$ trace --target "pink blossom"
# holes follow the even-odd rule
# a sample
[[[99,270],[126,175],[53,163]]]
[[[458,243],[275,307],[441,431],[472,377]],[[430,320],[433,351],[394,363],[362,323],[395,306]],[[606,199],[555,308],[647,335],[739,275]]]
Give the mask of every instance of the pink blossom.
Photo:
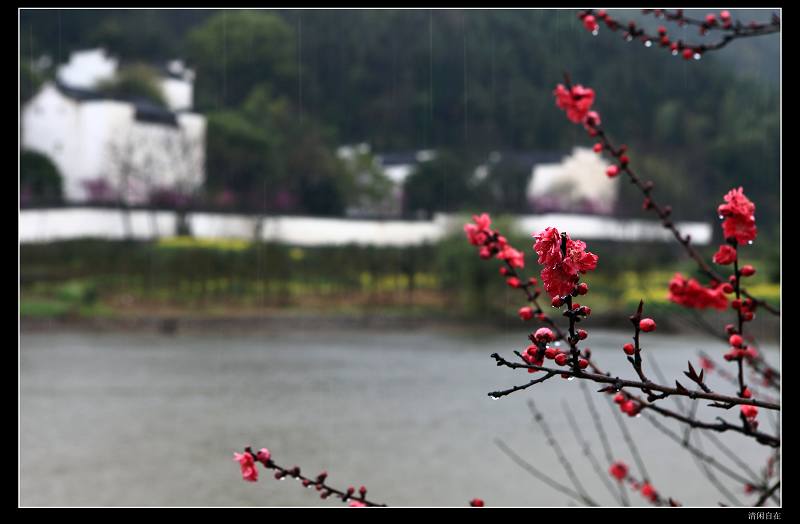
[[[572,292],[579,278],[579,274],[595,269],[599,258],[593,253],[585,251],[587,246],[583,241],[570,239],[568,235],[565,236],[565,249],[563,254],[561,250],[562,237],[556,228],[546,228],[544,231],[535,235],[536,241],[534,248],[539,255],[539,263],[545,266],[541,273],[542,280],[546,291],[553,297],[568,295]]]
[[[575,123],[580,123],[584,121],[594,101],[595,95],[594,90],[580,85],[575,85],[568,89],[562,84],[558,84],[554,92],[557,106],[565,111],[569,120]]]
[[[506,244],[498,254],[496,258],[504,260],[512,267],[520,268],[524,268],[524,254],[521,252]]]
[[[358,500],[352,499],[348,502],[349,507],[367,507],[366,503],[363,502]]]
[[[258,480],[258,472],[256,468],[254,459],[251,453],[247,452],[241,454],[234,452],[234,460],[240,463],[242,478],[247,481],[254,482]]]
[[[538,255],[538,263],[542,265],[552,266],[561,262],[563,256],[561,250],[562,239],[560,234],[556,228],[548,227],[543,231],[534,235],[536,241],[533,247]]]
[[[724,284],[713,287],[704,287],[695,279],[687,279],[677,272],[669,284],[669,300],[675,303],[690,308],[702,309],[711,308],[719,310],[726,310],[728,302],[724,292]]]
[[[546,267],[542,270],[541,275],[545,289],[551,297],[562,296],[570,294],[574,288],[579,276],[576,274],[566,270],[562,264],[551,267]]]
[[[725,203],[718,206],[718,212],[724,219],[722,225],[725,238],[735,238],[738,243],[746,243],[755,239],[757,231],[754,215],[755,211],[755,205],[744,195],[742,186],[737,189],[733,189],[724,196]]]
[[[737,250],[731,246],[726,244],[722,244],[719,248],[717,252],[713,256],[713,260],[716,264],[723,265],[727,265],[731,264],[736,260],[737,254]]]

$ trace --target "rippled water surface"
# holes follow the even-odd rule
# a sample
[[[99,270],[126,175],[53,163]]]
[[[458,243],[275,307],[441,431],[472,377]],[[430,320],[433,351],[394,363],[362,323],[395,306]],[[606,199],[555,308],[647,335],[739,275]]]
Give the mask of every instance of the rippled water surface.
[[[557,378],[493,402],[485,393],[529,381],[528,373],[496,367],[488,354],[525,348],[525,330],[489,335],[464,331],[416,330],[401,332],[318,330],[311,326],[306,330],[254,335],[90,333],[23,333],[21,337],[21,505],[28,505],[281,506],[342,504],[320,499],[291,480],[276,481],[263,472],[259,483],[243,483],[231,454],[248,444],[268,447],[280,465],[300,465],[307,474],[328,468],[332,485],[366,484],[371,498],[391,505],[460,506],[479,496],[489,505],[568,505],[576,503],[529,475],[496,447],[498,437],[531,463],[567,485],[569,481],[525,403],[534,398],[590,495],[600,504],[618,504],[585,459],[563,412],[568,404],[599,460],[605,464],[602,448],[584,402],[579,382]],[[732,503],[704,477],[691,457],[643,418],[624,420],[643,454],[646,471],[659,491],[687,505]],[[678,378],[699,347],[721,356],[725,349],[718,342],[692,337],[645,335],[644,345],[668,377]],[[620,349],[630,334],[594,331],[588,341],[598,361],[609,370],[634,376]],[[604,397],[594,395],[616,457],[634,463]],[[759,472],[769,451],[738,435],[725,435],[723,441]],[[741,486],[720,476],[738,501],[747,502]],[[702,407],[698,414],[709,420],[720,413],[733,420],[736,414]],[[711,387],[733,392],[733,386],[712,374]],[[762,429],[774,431],[774,420],[762,410]],[[779,360],[776,347],[764,349],[771,361]],[[719,460],[739,471],[729,459],[718,453]],[[641,505],[643,499],[633,492],[630,502]],[[713,449],[709,441],[701,441],[707,451]]]

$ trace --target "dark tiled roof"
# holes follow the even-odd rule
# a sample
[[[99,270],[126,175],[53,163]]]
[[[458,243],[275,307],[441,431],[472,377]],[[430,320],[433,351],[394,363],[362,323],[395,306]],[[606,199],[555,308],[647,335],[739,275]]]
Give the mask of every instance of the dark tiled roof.
[[[76,88],[68,86],[56,80],[56,86],[59,91],[66,96],[80,102],[100,100],[112,100],[130,103],[134,106],[135,111],[134,118],[139,121],[160,124],[177,127],[176,113],[168,109],[156,104],[145,98],[112,96],[99,92],[81,88]]]
[[[499,163],[504,164],[509,164],[525,168],[531,168],[539,164],[556,163],[560,163],[568,153],[560,151],[507,151],[505,152],[500,152],[500,156]]]
[[[396,152],[380,153],[376,155],[380,158],[381,164],[384,166],[415,164],[418,162],[417,157],[418,151],[405,151],[403,152]]]
[[[531,168],[536,165],[548,163],[559,163],[570,153],[563,151],[554,150],[542,151],[533,150],[531,151],[502,151],[498,152],[500,156],[498,162],[504,165],[512,165],[525,168]],[[376,154],[380,159],[383,166],[415,164],[419,162],[417,156],[419,151],[402,151],[400,152],[390,152]]]

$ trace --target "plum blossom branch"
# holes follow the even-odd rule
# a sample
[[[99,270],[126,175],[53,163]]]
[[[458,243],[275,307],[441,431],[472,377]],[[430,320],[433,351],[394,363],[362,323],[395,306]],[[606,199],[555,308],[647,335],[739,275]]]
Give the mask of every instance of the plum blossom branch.
[[[505,454],[520,467],[533,476],[550,487],[580,503],[588,503],[581,494],[553,479],[539,470],[511,449],[505,442],[496,437],[495,443],[501,451]]]
[[[759,507],[764,505],[767,499],[771,497],[779,488],[781,483],[782,482],[778,481],[766,492],[756,501],[755,506]]]
[[[577,372],[573,370],[563,369],[556,369],[534,364],[526,364],[508,361],[495,352],[490,357],[494,359],[498,366],[503,366],[513,369],[530,369],[551,373],[571,376],[577,378],[590,380],[599,383],[612,385],[612,389],[632,388],[642,390],[649,389],[667,394],[664,396],[677,395],[695,399],[711,400],[720,404],[743,405],[751,405],[767,409],[780,410],[780,405],[755,399],[746,399],[713,393],[708,393],[701,390],[691,390],[681,387],[671,387],[649,382],[648,383],[600,374],[587,372],[583,370]],[[609,391],[605,387],[603,391]]]
[[[535,422],[541,427],[546,439],[546,441],[553,451],[562,467],[576,490],[584,501],[591,506],[597,506],[596,502],[591,499],[575,473],[571,463],[566,456],[560,446],[557,439],[554,436],[542,414],[537,409],[533,400],[529,399],[527,404],[533,416]]]
[[[568,403],[563,398],[562,403],[562,410],[567,417],[571,429],[578,443],[582,450],[584,455],[590,463],[592,468],[609,491],[613,497],[618,498],[623,505],[628,505],[626,499],[623,497],[624,491],[617,493],[614,487],[609,480],[606,473],[600,465],[597,458],[592,451],[589,443],[584,437],[577,421],[574,416]],[[609,463],[612,461],[609,458]]]
[[[668,229],[690,257],[695,261],[700,271],[716,282],[725,282],[724,278],[709,265],[691,243],[691,236],[682,234],[670,217],[672,212],[671,206],[659,204],[652,195],[655,184],[651,181],[643,182],[632,168],[627,153],[627,146],[623,145],[616,147],[610,140],[602,127],[599,113],[590,110],[595,97],[594,90],[578,85],[572,85],[569,76],[565,74],[565,85],[559,84],[554,91],[557,105],[566,111],[568,119],[575,123],[582,123],[590,136],[599,140],[594,147],[594,152],[601,153],[606,150],[616,161],[605,172],[611,179],[624,172],[632,183],[644,194],[643,209],[655,212],[659,218],[664,228]],[[741,294],[752,300],[754,304],[777,316],[781,315],[780,311],[766,302],[751,295],[746,289],[741,288]]]
[[[580,386],[584,395],[585,401],[589,411],[604,450],[605,457],[608,464],[612,464],[614,460],[612,451],[608,437],[602,424],[602,420],[598,413],[591,394],[585,382],[580,382]],[[629,506],[628,499],[624,484],[619,484],[620,497],[624,506]]]
[[[629,468],[621,461],[614,462],[609,470],[609,474],[621,483],[628,482],[634,491],[640,491],[643,497],[656,506],[670,506],[674,507],[680,505],[677,501],[670,497],[666,498],[660,495],[650,482],[645,479],[641,480],[637,479],[629,474]]]
[[[352,507],[385,507],[385,504],[376,503],[366,499],[367,489],[362,485],[357,493],[353,486],[349,486],[346,490],[339,490],[326,483],[328,474],[325,470],[312,479],[302,475],[299,467],[286,468],[279,465],[273,461],[271,453],[264,447],[256,453],[249,446],[244,449],[244,453],[234,453],[234,460],[240,463],[243,480],[254,482],[258,480],[258,471],[255,464],[260,463],[266,469],[275,470],[274,477],[279,480],[289,477],[300,480],[303,487],[308,488],[314,487],[320,494],[322,499],[334,496],[347,503]]]
[[[699,60],[704,53],[720,49],[737,39],[759,36],[780,32],[780,18],[774,13],[770,22],[766,23],[751,22],[747,24],[732,20],[730,12],[725,9],[718,14],[708,13],[702,21],[684,16],[682,9],[671,12],[661,9],[644,9],[644,14],[652,13],[658,18],[677,23],[679,26],[692,25],[698,26],[700,36],[712,31],[722,32],[722,37],[716,42],[695,44],[669,38],[667,27],[660,25],[656,34],[649,33],[633,20],[624,24],[613,18],[604,10],[590,9],[578,12],[578,17],[582,20],[584,27],[594,35],[599,34],[600,21],[604,22],[606,27],[614,32],[622,31],[623,38],[629,42],[636,40],[640,41],[647,47],[657,46],[669,50],[673,56],[681,55],[686,60]]]

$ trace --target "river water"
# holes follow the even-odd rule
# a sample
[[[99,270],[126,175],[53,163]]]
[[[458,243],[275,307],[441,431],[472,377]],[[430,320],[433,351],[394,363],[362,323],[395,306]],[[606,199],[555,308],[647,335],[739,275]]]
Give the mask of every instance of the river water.
[[[597,458],[608,467],[578,381],[556,378],[501,399],[491,401],[486,392],[528,382],[528,373],[496,367],[488,355],[496,351],[513,358],[512,351],[526,347],[525,330],[492,333],[435,329],[401,331],[309,329],[280,332],[160,335],[132,333],[22,332],[20,355],[20,503],[25,506],[55,505],[70,506],[269,506],[342,505],[334,500],[323,501],[293,480],[275,481],[264,469],[259,483],[244,483],[231,454],[247,445],[269,448],[279,465],[300,465],[307,475],[327,468],[332,486],[367,485],[369,498],[395,506],[463,506],[474,496],[493,506],[568,506],[577,502],[539,481],[515,464],[494,442],[498,438],[539,469],[568,486],[569,481],[525,402],[534,398],[588,494],[601,505],[619,505],[584,457],[564,414],[564,402],[570,408]],[[648,474],[658,491],[687,505],[733,503],[707,480],[689,454],[642,418],[626,418],[624,422],[638,445]],[[679,378],[700,347],[719,357],[726,348],[714,341],[697,337],[644,335],[643,345],[668,378]],[[630,334],[594,331],[586,342],[604,368],[630,378],[635,375],[619,349]],[[639,474],[605,398],[595,393],[596,404],[616,458],[624,460]],[[758,473],[770,451],[740,435],[726,433],[719,437]],[[740,503],[753,503],[739,484],[718,476]],[[701,408],[697,415],[710,420],[721,414],[734,421],[738,413]],[[734,387],[712,372],[709,385],[732,394]],[[774,419],[762,409],[760,427],[773,433]],[[761,348],[772,362],[779,360],[776,346]],[[738,472],[736,464],[717,451],[716,458]],[[644,505],[641,495],[629,492],[631,504]],[[703,440],[704,450],[713,452],[713,445]],[[682,429],[677,423],[665,422],[672,430]],[[665,405],[678,409],[668,398]]]

